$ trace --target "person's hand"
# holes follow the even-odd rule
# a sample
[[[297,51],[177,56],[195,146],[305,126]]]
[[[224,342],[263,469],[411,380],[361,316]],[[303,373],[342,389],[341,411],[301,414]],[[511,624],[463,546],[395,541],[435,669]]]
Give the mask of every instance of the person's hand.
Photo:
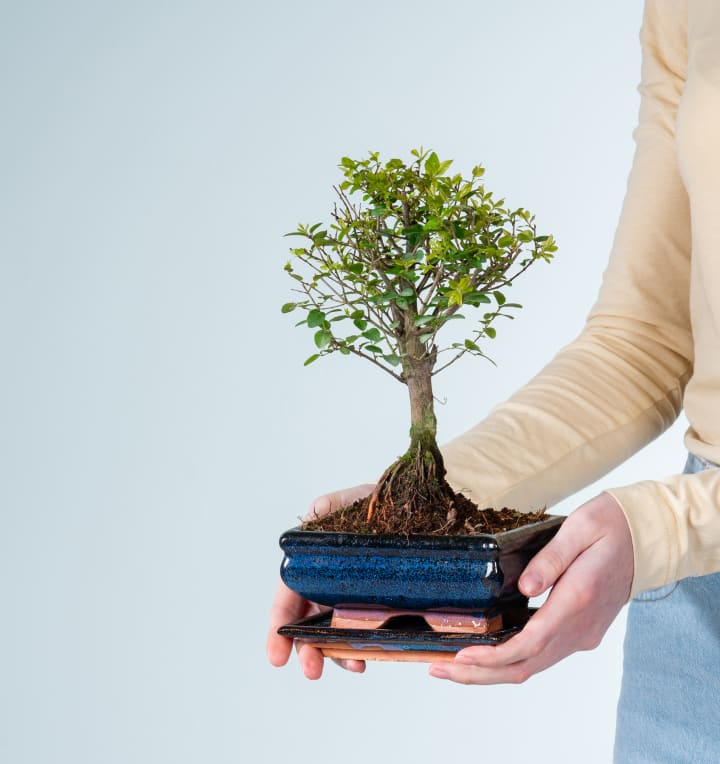
[[[603,492],[569,516],[556,535],[529,563],[519,580],[519,589],[527,596],[538,596],[553,586],[548,598],[519,634],[497,646],[473,646],[459,651],[454,661],[431,664],[430,676],[466,684],[521,683],[576,651],[596,648],[612,622],[629,597],[634,571],[632,539],[625,516],[612,496]]]
[[[270,614],[270,626],[266,646],[268,658],[271,664],[278,667],[286,664],[292,651],[293,640],[277,634],[277,629],[285,624],[320,612],[323,608],[310,602],[288,588],[280,580]],[[321,517],[343,506],[350,504],[368,495],[374,488],[374,484],[366,484],[326,495],[314,500],[305,518]],[[305,676],[309,679],[319,679],[322,673],[324,657],[321,651],[306,644],[299,644],[297,652]],[[353,672],[361,672],[365,670],[365,662],[358,660],[335,660],[337,664]]]

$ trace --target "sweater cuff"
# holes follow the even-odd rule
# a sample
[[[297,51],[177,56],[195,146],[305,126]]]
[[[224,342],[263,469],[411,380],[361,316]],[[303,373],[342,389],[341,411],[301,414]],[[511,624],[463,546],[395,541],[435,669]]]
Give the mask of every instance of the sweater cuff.
[[[645,481],[630,486],[606,490],[617,502],[624,513],[630,529],[634,555],[634,574],[630,598],[641,592],[668,584],[677,579],[677,538],[675,534],[675,519],[673,513],[665,504],[656,484],[650,481]]]

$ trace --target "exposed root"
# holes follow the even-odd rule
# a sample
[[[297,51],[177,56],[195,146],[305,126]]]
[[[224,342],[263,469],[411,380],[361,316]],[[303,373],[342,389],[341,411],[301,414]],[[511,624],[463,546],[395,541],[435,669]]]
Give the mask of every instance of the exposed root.
[[[438,474],[444,475],[444,467],[437,449],[423,447],[422,443],[418,442],[403,456],[387,469],[378,482],[367,502],[366,523],[382,526],[385,532],[419,532],[411,530],[418,518],[427,515],[429,508],[435,521],[439,512],[446,518],[454,503],[455,496],[450,487],[442,478],[438,479]],[[400,523],[400,528],[393,530]]]
[[[380,503],[382,497],[386,499],[386,503],[382,505],[382,514],[383,518],[387,518],[388,503],[392,511],[395,507],[392,492],[392,485],[395,477],[402,467],[402,460],[398,460],[386,470],[378,482],[375,489],[369,498],[366,516],[366,522],[370,525],[376,509]]]
[[[306,522],[303,527],[309,530],[320,530],[378,534],[415,535],[458,535],[494,533],[534,522],[542,517],[546,511],[526,514],[507,509],[497,511],[480,509],[465,496],[455,493],[444,478],[445,470],[439,450],[431,444],[413,443],[410,449],[384,472],[371,495],[362,500],[319,519]]]

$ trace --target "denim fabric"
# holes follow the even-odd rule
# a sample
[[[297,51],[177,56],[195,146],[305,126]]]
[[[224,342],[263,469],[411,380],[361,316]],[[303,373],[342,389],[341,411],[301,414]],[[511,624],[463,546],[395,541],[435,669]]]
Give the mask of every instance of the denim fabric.
[[[706,576],[689,578],[640,594],[629,605],[624,651],[623,679],[618,707],[614,760],[617,764],[673,764],[677,763],[716,764],[720,762],[720,573]],[[694,473],[718,466],[690,454],[684,473]]]

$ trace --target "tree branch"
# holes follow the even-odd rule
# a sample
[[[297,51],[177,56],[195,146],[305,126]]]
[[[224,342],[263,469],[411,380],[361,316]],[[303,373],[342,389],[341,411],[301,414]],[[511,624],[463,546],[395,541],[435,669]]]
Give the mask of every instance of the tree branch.
[[[376,358],[357,349],[352,348],[348,348],[351,353],[367,360],[374,364],[390,375],[398,381],[404,384],[406,383],[402,376],[395,372],[378,361]]]

